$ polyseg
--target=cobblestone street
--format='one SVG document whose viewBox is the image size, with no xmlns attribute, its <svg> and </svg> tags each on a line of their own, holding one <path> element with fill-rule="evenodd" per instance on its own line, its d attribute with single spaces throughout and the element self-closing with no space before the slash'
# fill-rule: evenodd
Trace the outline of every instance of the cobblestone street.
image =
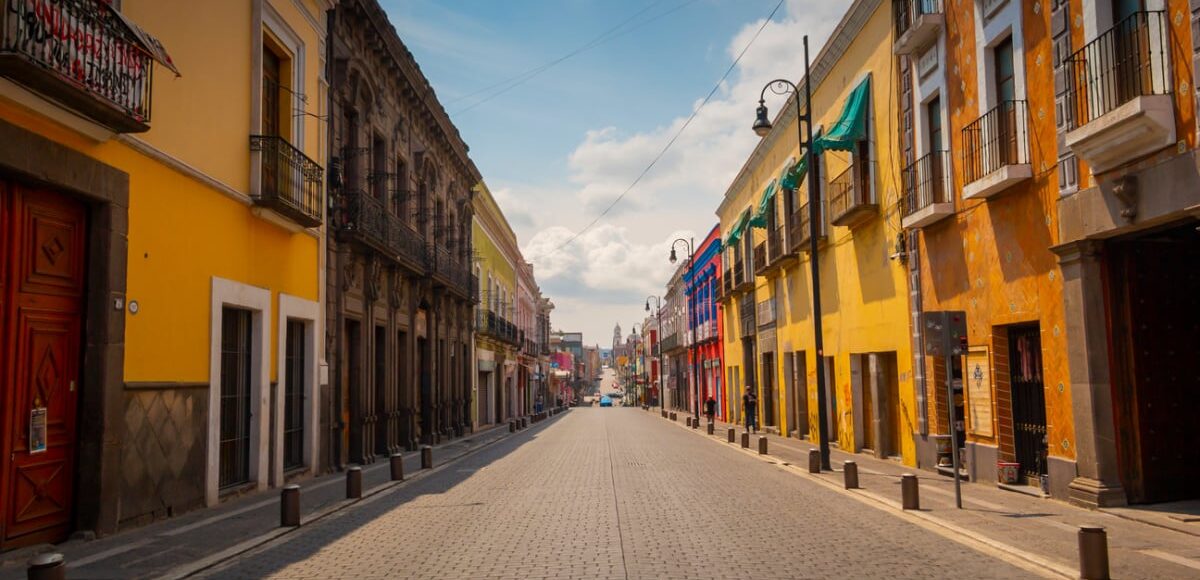
<svg viewBox="0 0 1200 580">
<path fill-rule="evenodd" d="M 836 577 L 971 578 L 1030 577 L 1031 572 L 948 540 L 936 534 L 747 455 L 718 445 L 636 408 L 580 408 L 542 429 L 505 440 L 417 482 L 388 491 L 206 572 L 208 577 L 343 578 L 733 578 Z"/>
</svg>

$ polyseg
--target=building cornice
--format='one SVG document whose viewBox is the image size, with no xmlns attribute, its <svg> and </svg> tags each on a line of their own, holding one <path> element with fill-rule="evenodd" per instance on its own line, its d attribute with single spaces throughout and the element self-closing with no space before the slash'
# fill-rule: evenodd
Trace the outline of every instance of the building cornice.
<svg viewBox="0 0 1200 580">
<path fill-rule="evenodd" d="M 884 0 L 855 0 L 810 64 L 810 75 L 814 92 L 828 76 Z M 781 130 L 796 122 L 796 100 L 800 99 L 801 108 L 805 103 L 800 94 L 794 92 L 780 108 L 773 121 L 774 130 L 760 140 L 726 191 L 716 211 L 718 218 L 732 205 L 754 174 L 754 170 L 760 166 L 779 139 L 796 139 L 793 131 Z M 801 77 L 796 86 L 804 87 L 805 78 Z"/>
</svg>

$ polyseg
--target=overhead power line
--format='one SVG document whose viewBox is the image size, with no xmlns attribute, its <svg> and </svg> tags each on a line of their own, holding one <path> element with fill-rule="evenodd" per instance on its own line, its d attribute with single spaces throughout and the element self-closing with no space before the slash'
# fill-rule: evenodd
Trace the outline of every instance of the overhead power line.
<svg viewBox="0 0 1200 580">
<path fill-rule="evenodd" d="M 560 57 L 501 81 L 447 101 L 446 105 L 452 105 L 523 79 L 528 76 L 535 75 L 564 61 L 590 49 L 605 41 L 608 36 L 614 33 L 636 18 L 649 11 L 664 0 L 656 0 L 644 8 L 638 11 L 616 25 L 606 30 L 592 39 L 587 43 Z"/>
<path fill-rule="evenodd" d="M 706 96 L 660 151 L 626 189 L 580 231 L 574 234 L 548 255 L 553 256 L 567 247 L 592 228 L 625 198 L 665 155 L 721 87 L 746 53 L 756 40 L 769 22 L 771 22 L 785 0 L 780 0 L 775 6 L 721 77 Z"/>
</svg>

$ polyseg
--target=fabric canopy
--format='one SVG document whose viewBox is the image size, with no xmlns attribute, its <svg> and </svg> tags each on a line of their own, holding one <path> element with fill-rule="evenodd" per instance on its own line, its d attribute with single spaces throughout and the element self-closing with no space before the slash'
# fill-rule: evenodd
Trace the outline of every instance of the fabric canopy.
<svg viewBox="0 0 1200 580">
<path fill-rule="evenodd" d="M 780 187 L 787 190 L 796 189 L 802 184 L 807 172 L 807 154 L 799 162 L 785 166 L 779 178 Z"/>
<path fill-rule="evenodd" d="M 101 2 L 126 28 L 136 39 L 149 56 L 173 72 L 178 77 L 182 75 L 160 41 L 148 33 L 130 19 L 110 2 Z"/>
<path fill-rule="evenodd" d="M 727 237 L 724 245 L 728 247 L 737 244 L 744 233 L 750 219 L 750 210 L 748 207 L 735 221 Z"/>
<path fill-rule="evenodd" d="M 851 93 L 847 98 L 842 111 L 837 121 L 833 123 L 827 133 L 814 141 L 818 153 L 825 150 L 851 151 L 856 143 L 866 138 L 866 122 L 869 105 L 869 94 L 870 78 L 868 75 Z"/>
<path fill-rule="evenodd" d="M 767 214 L 773 203 L 777 187 L 777 180 L 772 180 L 765 189 L 758 203 L 754 214 L 749 223 L 752 227 L 763 228 L 767 228 Z"/>
</svg>

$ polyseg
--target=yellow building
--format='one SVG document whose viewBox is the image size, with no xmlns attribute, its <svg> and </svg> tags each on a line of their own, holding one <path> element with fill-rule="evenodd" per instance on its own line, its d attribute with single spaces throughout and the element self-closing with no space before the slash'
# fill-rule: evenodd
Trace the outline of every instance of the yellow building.
<svg viewBox="0 0 1200 580">
<path fill-rule="evenodd" d="M 5 450 L 2 548 L 62 539 L 75 529 L 105 532 L 219 501 L 224 495 L 275 484 L 312 468 L 315 455 L 322 271 L 325 135 L 324 22 L 329 0 L 225 0 L 186 2 L 64 0 L 57 3 L 11 2 L 0 26 L 0 247 L 5 257 L 0 285 L 0 350 L 6 431 L 35 434 Z"/>
<path fill-rule="evenodd" d="M 760 427 L 816 440 L 818 430 L 816 365 L 824 364 L 829 440 L 844 450 L 869 450 L 879 457 L 902 457 L 905 463 L 915 464 L 915 407 L 905 265 L 895 253 L 901 224 L 895 211 L 900 180 L 892 60 L 890 4 L 877 0 L 854 2 L 812 64 L 812 111 L 818 154 L 815 170 L 823 218 L 818 251 L 825 355 L 819 360 L 814 345 L 809 246 L 807 160 L 799 164 L 795 95 L 769 104 L 779 109 L 772 131 L 763 139 L 735 179 L 718 210 L 726 247 L 724 258 L 725 369 L 731 408 L 739 408 L 746 386 L 757 391 Z M 780 70 L 795 70 L 795 63 L 780 63 Z"/>
<path fill-rule="evenodd" d="M 481 182 L 472 201 L 474 212 L 472 244 L 476 262 L 474 271 L 479 283 L 479 302 L 476 315 L 476 362 L 474 406 L 476 426 L 493 424 L 521 414 L 520 402 L 524 400 L 524 393 L 518 392 L 517 350 L 521 348 L 517 326 L 515 322 L 517 291 L 517 267 L 524 265 L 515 235 L 487 186 Z"/>
</svg>

